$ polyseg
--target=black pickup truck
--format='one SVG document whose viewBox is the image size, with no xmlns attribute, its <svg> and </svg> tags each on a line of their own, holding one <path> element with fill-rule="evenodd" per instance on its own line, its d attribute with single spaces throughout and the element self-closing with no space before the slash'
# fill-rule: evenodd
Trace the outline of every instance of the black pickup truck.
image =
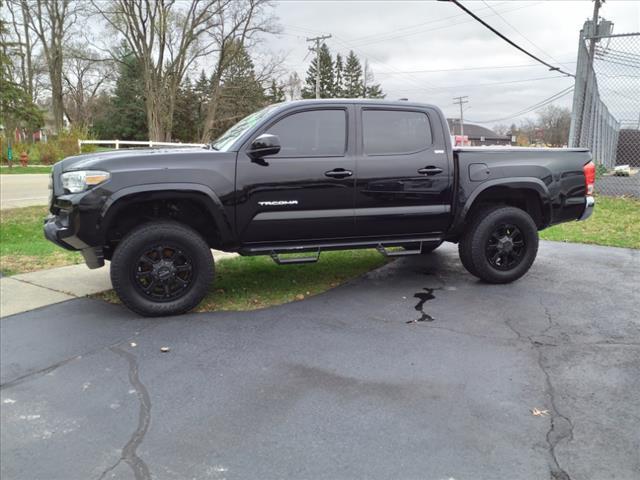
<svg viewBox="0 0 640 480">
<path fill-rule="evenodd" d="M 446 120 L 438 107 L 419 103 L 363 100 L 311 100 L 274 104 L 241 120 L 208 147 L 124 150 L 81 155 L 65 159 L 53 167 L 50 213 L 44 224 L 46 238 L 67 249 L 81 251 L 89 268 L 98 268 L 111 259 L 111 280 L 118 295 L 129 308 L 148 317 L 186 312 L 199 303 L 215 279 L 211 248 L 248 255 L 269 254 L 280 264 L 317 261 L 322 250 L 375 247 L 384 255 L 427 254 L 446 241 L 458 243 L 461 262 L 471 274 L 491 283 L 512 282 L 526 273 L 537 255 L 538 231 L 557 223 L 586 219 L 592 213 L 595 170 L 589 151 L 583 149 L 453 148 Z M 291 252 L 310 252 L 307 256 L 281 257 Z"/>
</svg>

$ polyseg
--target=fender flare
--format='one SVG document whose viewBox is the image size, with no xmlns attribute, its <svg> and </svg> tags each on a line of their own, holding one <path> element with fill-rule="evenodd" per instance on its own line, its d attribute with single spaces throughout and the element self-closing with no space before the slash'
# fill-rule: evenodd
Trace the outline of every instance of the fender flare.
<svg viewBox="0 0 640 480">
<path fill-rule="evenodd" d="M 235 236 L 231 220 L 227 214 L 223 205 L 216 193 L 206 185 L 194 183 L 155 183 L 128 187 L 118 190 L 112 194 L 102 207 L 100 213 L 100 228 L 103 233 L 113 218 L 120 210 L 119 201 L 131 195 L 148 194 L 151 200 L 155 195 L 159 198 L 170 196 L 170 192 L 174 192 L 184 196 L 191 194 L 197 194 L 214 220 L 220 236 L 221 243 L 225 245 L 234 243 Z"/>
<path fill-rule="evenodd" d="M 465 201 L 463 205 L 459 208 L 451 230 L 457 233 L 462 231 L 467 216 L 477 198 L 484 192 L 493 187 L 504 187 L 515 190 L 532 190 L 536 192 L 540 198 L 543 218 L 545 225 L 549 223 L 552 217 L 551 195 L 547 186 L 542 180 L 535 177 L 512 177 L 510 178 L 501 178 L 487 181 L 478 186 Z"/>
</svg>

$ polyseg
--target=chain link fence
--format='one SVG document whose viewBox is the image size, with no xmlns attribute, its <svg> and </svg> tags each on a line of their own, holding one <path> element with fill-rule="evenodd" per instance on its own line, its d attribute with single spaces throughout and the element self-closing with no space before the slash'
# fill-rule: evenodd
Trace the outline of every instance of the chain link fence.
<svg viewBox="0 0 640 480">
<path fill-rule="evenodd" d="M 580 38 L 569 143 L 570 147 L 585 147 L 590 149 L 597 167 L 596 191 L 602 195 L 640 197 L 640 33 L 592 36 L 592 22 L 587 21 L 580 34 Z M 598 26 L 599 32 L 611 31 L 612 24 L 603 20 Z M 593 54 L 593 67 L 589 64 Z"/>
</svg>

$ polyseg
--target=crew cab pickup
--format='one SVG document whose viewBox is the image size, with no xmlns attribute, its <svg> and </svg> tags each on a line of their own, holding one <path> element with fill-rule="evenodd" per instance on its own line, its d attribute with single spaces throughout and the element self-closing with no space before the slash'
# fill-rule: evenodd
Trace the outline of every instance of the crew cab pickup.
<svg viewBox="0 0 640 480">
<path fill-rule="evenodd" d="M 595 170 L 588 149 L 453 148 L 446 120 L 438 107 L 417 103 L 351 99 L 294 101 L 269 106 L 240 121 L 208 147 L 122 150 L 69 157 L 53 167 L 50 213 L 44 224 L 45 237 L 64 248 L 81 251 L 89 268 L 101 267 L 110 259 L 112 285 L 124 304 L 141 315 L 154 316 L 186 313 L 200 302 L 215 278 L 211 248 L 248 255 L 269 254 L 279 264 L 317 261 L 322 250 L 375 248 L 387 256 L 427 254 L 445 241 L 458 243 L 461 262 L 470 273 L 489 283 L 510 283 L 528 272 L 538 250 L 538 231 L 558 223 L 586 219 L 592 213 Z M 292 252 L 310 252 L 305 256 L 283 256 Z"/>
</svg>

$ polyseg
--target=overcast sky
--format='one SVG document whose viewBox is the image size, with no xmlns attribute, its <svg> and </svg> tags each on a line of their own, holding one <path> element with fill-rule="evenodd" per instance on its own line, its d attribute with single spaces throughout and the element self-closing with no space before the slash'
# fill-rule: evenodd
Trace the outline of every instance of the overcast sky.
<svg viewBox="0 0 640 480">
<path fill-rule="evenodd" d="M 334 36 L 326 41 L 333 54 L 339 52 L 346 55 L 351 48 L 363 59 L 367 57 L 377 82 L 381 83 L 388 99 L 406 98 L 437 104 L 451 117 L 459 116 L 451 98 L 462 94 L 470 96 L 464 119 L 487 120 L 508 116 L 573 85 L 573 79 L 548 70 L 502 40 L 451 3 L 428 1 L 300 1 L 284 0 L 276 3 L 276 12 L 283 30 L 281 35 L 269 38 L 263 47 L 286 53 L 286 69 L 296 71 L 304 79 L 309 60 L 305 37 L 326 34 Z M 514 41 L 546 61 L 571 72 L 575 70 L 579 31 L 585 20 L 592 16 L 593 1 L 467 1 L 462 3 Z M 608 0 L 601 9 L 601 16 L 614 22 L 614 33 L 640 32 L 640 1 Z M 558 105 L 570 106 L 571 94 L 557 101 Z M 632 91 L 633 96 L 640 97 L 640 92 Z M 496 123 L 510 124 L 512 120 Z"/>
</svg>

